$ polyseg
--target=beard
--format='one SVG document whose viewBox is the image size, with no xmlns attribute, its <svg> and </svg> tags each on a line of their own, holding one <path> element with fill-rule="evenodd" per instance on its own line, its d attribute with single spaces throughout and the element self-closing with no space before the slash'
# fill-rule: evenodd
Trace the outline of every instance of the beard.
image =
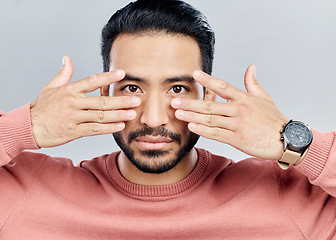
<svg viewBox="0 0 336 240">
<path fill-rule="evenodd" d="M 168 171 L 175 167 L 191 150 L 197 142 L 200 136 L 192 132 L 188 131 L 184 144 L 181 143 L 181 135 L 177 133 L 172 132 L 168 130 L 163 127 L 159 127 L 154 129 L 147 126 L 144 127 L 130 133 L 128 137 L 127 144 L 121 134 L 121 132 L 114 133 L 113 136 L 117 144 L 121 149 L 134 166 L 135 166 L 141 171 L 145 173 L 160 174 Z M 168 159 L 164 158 L 171 152 L 167 150 L 140 150 L 139 153 L 141 156 L 141 158 L 136 158 L 133 150 L 131 149 L 130 145 L 137 137 L 150 136 L 157 136 L 168 137 L 178 144 L 179 146 L 174 155 Z"/>
</svg>

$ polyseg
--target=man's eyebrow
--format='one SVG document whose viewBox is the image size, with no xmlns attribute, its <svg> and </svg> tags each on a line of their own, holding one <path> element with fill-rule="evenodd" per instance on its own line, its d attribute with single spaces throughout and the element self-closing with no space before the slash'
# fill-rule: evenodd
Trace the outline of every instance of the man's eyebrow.
<svg viewBox="0 0 336 240">
<path fill-rule="evenodd" d="M 179 76 L 165 79 L 163 83 L 167 83 L 184 82 L 193 83 L 195 82 L 194 78 L 190 75 L 187 75 L 183 76 Z M 146 83 L 147 81 L 145 79 L 137 77 L 127 74 L 126 74 L 124 78 L 117 83 L 122 83 L 124 81 L 133 81 L 137 82 Z"/>
<path fill-rule="evenodd" d="M 120 83 L 124 81 L 130 81 L 141 82 L 145 82 L 147 81 L 141 78 L 137 77 L 127 74 L 126 74 L 124 78 L 117 83 Z"/>
<path fill-rule="evenodd" d="M 195 81 L 193 77 L 188 75 L 184 76 L 180 76 L 166 79 L 164 82 L 165 83 L 183 82 L 194 83 Z"/>
</svg>

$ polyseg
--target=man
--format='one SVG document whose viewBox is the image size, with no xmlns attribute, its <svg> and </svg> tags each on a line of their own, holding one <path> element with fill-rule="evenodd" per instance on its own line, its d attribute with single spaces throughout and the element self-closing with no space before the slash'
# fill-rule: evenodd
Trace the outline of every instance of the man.
<svg viewBox="0 0 336 240">
<path fill-rule="evenodd" d="M 102 36 L 102 52 L 105 73 L 94 75 L 77 82 L 69 83 L 72 73 L 72 65 L 69 57 L 64 57 L 64 65 L 59 74 L 46 86 L 32 103 L 0 117 L 0 190 L 1 194 L 0 221 L 0 239 L 224 239 L 332 239 L 335 234 L 335 133 L 322 134 L 313 129 L 314 141 L 308 127 L 301 122 L 289 121 L 279 112 L 270 96 L 260 87 L 254 76 L 254 66 L 248 67 L 244 80 L 247 91 L 238 90 L 222 80 L 210 76 L 212 68 L 214 35 L 204 16 L 186 3 L 176 0 L 138 0 L 115 13 L 104 28 Z M 112 133 L 121 151 L 98 157 L 90 161 L 83 161 L 75 168 L 70 160 L 22 151 L 28 149 L 59 146 L 80 137 Z M 225 143 L 257 158 L 249 159 L 235 163 L 225 157 L 213 155 L 205 150 L 193 148 L 199 135 Z M 86 97 L 85 93 L 101 88 L 101 97 Z M 215 102 L 216 95 L 227 100 L 226 103 Z"/>
</svg>

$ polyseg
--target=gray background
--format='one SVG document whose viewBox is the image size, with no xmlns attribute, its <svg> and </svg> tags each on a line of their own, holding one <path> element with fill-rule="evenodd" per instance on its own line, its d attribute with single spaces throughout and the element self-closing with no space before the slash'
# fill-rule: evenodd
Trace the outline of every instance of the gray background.
<svg viewBox="0 0 336 240">
<path fill-rule="evenodd" d="M 233 0 L 217 1 L 189 0 L 190 3 L 206 14 L 217 35 L 216 54 L 213 75 L 226 81 L 243 90 L 243 76 L 248 64 L 255 64 L 257 68 L 257 78 L 266 91 L 273 97 L 279 108 L 286 117 L 305 121 L 313 128 L 325 131 L 335 130 L 336 111 L 334 106 L 336 102 L 335 92 L 336 38 L 336 1 L 328 0 L 295 0 L 273 1 L 267 0 L 241 1 Z M 51 0 L 0 0 L 0 74 L 0 109 L 5 113 L 32 101 L 39 93 L 43 86 L 51 80 L 60 69 L 63 55 L 69 55 L 72 59 L 75 71 L 73 81 L 77 80 L 102 71 L 102 62 L 100 56 L 100 33 L 103 26 L 115 11 L 125 5 L 129 1 L 113 0 L 87 1 Z M 51 155 L 69 157 L 76 164 L 80 161 L 118 150 L 111 135 L 80 139 L 56 148 L 38 150 Z M 238 161 L 246 156 L 229 146 L 202 138 L 197 146 Z"/>
</svg>

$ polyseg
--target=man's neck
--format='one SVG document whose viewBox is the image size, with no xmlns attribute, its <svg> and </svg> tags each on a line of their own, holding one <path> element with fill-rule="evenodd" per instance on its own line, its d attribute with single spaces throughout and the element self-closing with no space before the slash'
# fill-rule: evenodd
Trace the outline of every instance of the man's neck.
<svg viewBox="0 0 336 240">
<path fill-rule="evenodd" d="M 143 185 L 167 185 L 176 183 L 182 180 L 188 176 L 193 170 L 197 163 L 198 156 L 197 151 L 193 148 L 174 168 L 164 173 L 160 174 L 155 174 L 145 173 L 136 168 L 129 160 L 122 151 L 117 158 L 117 164 L 120 172 L 123 176 L 127 180 L 136 184 Z"/>
</svg>

